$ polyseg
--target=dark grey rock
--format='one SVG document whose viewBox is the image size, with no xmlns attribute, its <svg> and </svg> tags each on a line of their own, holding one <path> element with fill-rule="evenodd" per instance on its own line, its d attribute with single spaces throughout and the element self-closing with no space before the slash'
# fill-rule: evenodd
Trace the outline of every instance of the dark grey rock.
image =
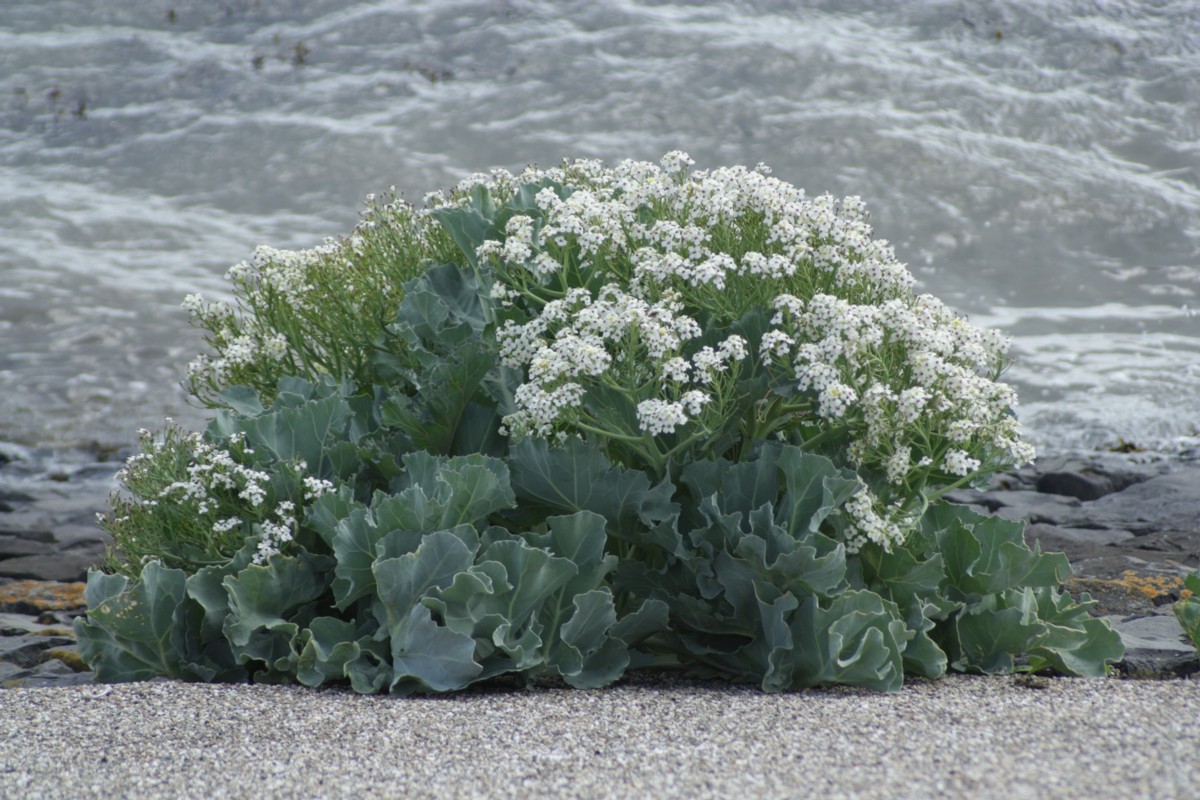
<svg viewBox="0 0 1200 800">
<path fill-rule="evenodd" d="M 1193 567 L 1200 566 L 1200 532 L 1174 531 L 1169 530 L 1153 532 L 1136 537 L 1135 541 L 1130 543 L 1131 547 L 1143 553 L 1159 553 L 1166 554 L 1179 561 L 1188 564 Z"/>
<path fill-rule="evenodd" d="M 1126 649 L 1125 657 L 1117 666 L 1118 671 L 1131 677 L 1182 676 L 1200 671 L 1200 657 L 1176 619 L 1172 616 L 1160 615 L 1144 617 L 1105 617 L 1120 635 Z"/>
<path fill-rule="evenodd" d="M 102 552 L 105 545 L 113 543 L 112 537 L 97 525 L 94 520 L 89 525 L 67 524 L 56 527 L 53 532 L 55 542 L 61 550 L 73 550 L 82 547 L 99 548 Z"/>
<path fill-rule="evenodd" d="M 22 667 L 31 668 L 40 662 L 43 652 L 56 647 L 71 646 L 75 644 L 74 638 L 50 636 L 29 635 L 0 637 L 0 661 L 15 664 Z"/>
<path fill-rule="evenodd" d="M 1072 473 L 1091 479 L 1100 487 L 1109 487 L 1109 492 L 1118 492 L 1130 486 L 1167 473 L 1177 469 L 1181 462 L 1176 459 L 1164 458 L 1156 454 L 1136 453 L 1123 454 L 1117 453 L 1094 452 L 1079 454 L 1066 454 L 1039 459 L 1037 463 L 1037 480 L 1041 480 L 1043 475 Z"/>
<path fill-rule="evenodd" d="M 20 556 L 44 554 L 53 551 L 53 545 L 49 542 L 41 541 L 9 535 L 0 535 L 0 559 L 5 559 Z"/>
<path fill-rule="evenodd" d="M 1090 529 L 1054 526 L 1046 523 L 1033 523 L 1025 527 L 1025 540 L 1031 547 L 1034 542 L 1040 543 L 1043 552 L 1063 552 L 1072 562 L 1093 558 L 1109 556 L 1120 552 L 1123 546 L 1135 538 L 1131 532 L 1124 530 Z"/>
<path fill-rule="evenodd" d="M 25 668 L 9 662 L 0 661 L 0 687 L 12 680 L 29 675 L 29 670 Z"/>
<path fill-rule="evenodd" d="M 10 636 L 32 634 L 39 635 L 74 636 L 70 621 L 51 624 L 45 624 L 38 622 L 36 618 L 24 614 L 0 613 L 0 636 Z"/>
<path fill-rule="evenodd" d="M 36 617 L 22 614 L 1 613 L 0 618 L 0 636 L 24 636 L 27 632 L 39 636 L 74 636 L 70 620 L 60 622 L 56 621 L 49 625 L 38 622 Z"/>
<path fill-rule="evenodd" d="M 77 582 L 86 580 L 88 569 L 96 564 L 103 553 L 102 548 L 99 557 L 94 549 L 67 551 L 13 558 L 0 561 L 0 577 L 49 581 Z"/>
<path fill-rule="evenodd" d="M 1035 485 L 1038 492 L 1073 497 L 1083 501 L 1095 500 L 1116 491 L 1113 481 L 1109 477 L 1085 471 L 1075 472 L 1046 472 L 1038 477 Z"/>
<path fill-rule="evenodd" d="M 73 686 L 90 684 L 95 682 L 95 675 L 91 672 L 76 672 L 62 661 L 55 659 L 51 659 L 30 669 L 23 675 L 16 675 L 7 683 L 17 685 L 23 688 L 39 688 Z"/>
<path fill-rule="evenodd" d="M 1194 571 L 1193 567 L 1162 554 L 1140 551 L 1138 556 L 1120 553 L 1072 562 L 1072 571 L 1075 576 L 1108 580 L 1118 580 L 1130 573 L 1147 578 L 1156 577 L 1170 579 L 1184 577 Z"/>
<path fill-rule="evenodd" d="M 1118 519 L 1127 528 L 1136 534 L 1170 530 L 1200 535 L 1200 469 L 1191 466 L 1178 471 L 1152 478 L 1096 500 L 1087 507 L 1087 517 L 1106 527 Z"/>
<path fill-rule="evenodd" d="M 1046 494 L 1030 490 L 1021 489 L 982 492 L 964 491 L 950 493 L 947 497 L 952 501 L 984 508 L 989 512 L 1008 519 L 1035 523 L 1068 524 L 1082 504 L 1079 499 L 1067 496 Z"/>
</svg>

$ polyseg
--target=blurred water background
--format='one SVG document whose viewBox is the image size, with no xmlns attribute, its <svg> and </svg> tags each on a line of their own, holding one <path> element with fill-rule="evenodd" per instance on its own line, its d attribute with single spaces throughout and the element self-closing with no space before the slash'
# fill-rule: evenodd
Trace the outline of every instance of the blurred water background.
<svg viewBox="0 0 1200 800">
<path fill-rule="evenodd" d="M 1048 450 L 1111 446 L 1123 440 L 1162 450 L 1187 446 L 1200 434 L 1200 72 L 1200 20 L 1195 0 L 1055 0 L 652 3 L 629 0 L 206 0 L 0 0 L 0 440 L 42 445 L 131 444 L 137 427 L 159 427 L 165 415 L 193 427 L 203 423 L 178 387 L 184 365 L 202 346 L 178 304 L 191 291 L 229 299 L 223 273 L 260 243 L 303 248 L 351 230 L 364 195 L 394 186 L 412 201 L 480 169 L 556 163 L 564 157 L 657 159 L 670 148 L 686 149 L 700 168 L 766 162 L 777 176 L 815 193 L 859 194 L 867 201 L 878 234 L 891 240 L 920 283 L 977 322 L 1011 334 L 1021 417 L 1032 439 Z"/>
</svg>

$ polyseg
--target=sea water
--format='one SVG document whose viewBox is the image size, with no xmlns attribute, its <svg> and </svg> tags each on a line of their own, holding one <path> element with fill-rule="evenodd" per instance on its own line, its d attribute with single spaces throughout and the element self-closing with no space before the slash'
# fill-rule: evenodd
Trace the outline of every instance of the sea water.
<svg viewBox="0 0 1200 800">
<path fill-rule="evenodd" d="M 178 386 L 184 366 L 204 345 L 178 305 L 188 292 L 229 299 L 224 272 L 260 244 L 302 248 L 351 230 L 364 195 L 394 186 L 411 201 L 483 168 L 554 164 L 565 157 L 656 160 L 669 149 L 685 149 L 701 168 L 762 162 L 811 194 L 862 195 L 878 235 L 890 239 L 925 291 L 938 295 L 977 324 L 1002 328 L 1013 340 L 1010 380 L 1021 392 L 1020 416 L 1032 440 L 1051 450 L 1133 443 L 1163 450 L 1195 442 L 1200 430 L 1200 57 L 1200 17 L 1192 0 L 1149 2 L 1071 0 L 964 2 L 667 2 L 512 0 L 261 0 L 108 2 L 5 0 L 0 1 L 0 439 L 31 444 L 132 443 L 137 427 L 159 427 L 166 415 L 192 427 L 204 422 Z"/>
</svg>

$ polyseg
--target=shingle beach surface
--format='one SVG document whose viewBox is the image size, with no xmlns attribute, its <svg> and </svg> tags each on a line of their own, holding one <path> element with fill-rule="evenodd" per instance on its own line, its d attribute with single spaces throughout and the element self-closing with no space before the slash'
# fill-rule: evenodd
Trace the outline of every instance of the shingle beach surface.
<svg viewBox="0 0 1200 800">
<path fill-rule="evenodd" d="M 911 682 L 897 695 L 838 689 L 767 695 L 755 688 L 636 675 L 616 687 L 593 691 L 558 689 L 468 691 L 450 696 L 401 698 L 272 686 L 187 684 L 168 682 L 10 690 L 0 693 L 0 798 L 464 798 L 469 797 L 804 798 L 1146 798 L 1186 800 L 1200 796 L 1200 680 L 1139 681 L 950 676 L 938 682 Z"/>
</svg>

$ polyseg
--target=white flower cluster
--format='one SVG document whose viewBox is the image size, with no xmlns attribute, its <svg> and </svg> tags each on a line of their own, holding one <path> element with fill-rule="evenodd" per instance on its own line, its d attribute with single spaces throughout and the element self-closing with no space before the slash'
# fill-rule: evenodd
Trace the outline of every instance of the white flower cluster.
<svg viewBox="0 0 1200 800">
<path fill-rule="evenodd" d="M 678 293 L 664 292 L 654 304 L 628 293 L 615 284 L 607 284 L 594 299 L 585 289 L 573 289 L 563 298 L 545 303 L 538 316 L 523 325 L 509 320 L 497 333 L 502 361 L 507 366 L 525 368 L 528 380 L 514 392 L 518 411 L 503 420 L 508 432 L 518 435 L 551 436 L 567 411 L 580 405 L 586 390 L 584 383 L 601 381 L 615 370 L 664 385 L 675 399 L 652 398 L 639 403 L 637 413 L 640 429 L 653 435 L 671 433 L 702 411 L 712 398 L 699 388 L 713 383 L 716 377 L 747 356 L 747 344 L 741 336 L 729 336 L 715 348 L 703 346 L 688 359 L 681 355 L 684 345 L 702 334 L 698 322 L 683 313 Z"/>
<path fill-rule="evenodd" d="M 201 433 L 190 433 L 183 438 L 182 443 L 191 452 L 191 460 L 186 469 L 189 479 L 172 483 L 160 491 L 158 499 L 170 499 L 175 503 L 193 506 L 197 514 L 203 516 L 215 511 L 219 501 L 213 493 L 219 491 L 233 494 L 253 509 L 259 508 L 264 502 L 270 478 L 268 473 L 246 467 L 236 461 L 230 451 L 218 448 L 204 441 Z M 240 447 L 245 437 L 236 434 L 230 443 Z M 247 454 L 254 451 L 243 449 Z"/>
<path fill-rule="evenodd" d="M 904 537 L 904 527 L 898 522 L 902 519 L 896 509 L 885 510 L 881 515 L 879 508 L 881 501 L 869 490 L 863 487 L 845 504 L 844 509 L 851 522 L 850 531 L 845 540 L 845 545 L 848 552 L 857 552 L 868 542 L 874 542 L 890 549 L 892 544 L 902 542 Z"/>
<path fill-rule="evenodd" d="M 610 169 L 595 161 L 571 161 L 558 168 L 471 176 L 442 205 L 463 205 L 481 185 L 503 203 L 521 186 L 540 182 L 535 211 L 508 219 L 506 242 L 486 242 L 478 254 L 496 267 L 500 280 L 492 293 L 506 313 L 524 314 L 500 327 L 499 342 L 505 364 L 526 369 L 527 381 L 517 393 L 518 411 L 505 420 L 513 433 L 547 436 L 568 431 L 588 385 L 640 386 L 636 415 L 642 431 L 655 435 L 672 433 L 709 407 L 720 377 L 754 350 L 773 374 L 791 381 L 812 406 L 806 420 L 846 430 L 851 464 L 885 476 L 893 486 L 919 485 L 930 472 L 965 478 L 981 468 L 984 451 L 991 462 L 1026 463 L 1034 450 L 1020 439 L 1011 387 L 996 381 L 1008 343 L 998 333 L 975 328 L 931 296 L 913 296 L 914 279 L 885 240 L 874 239 L 861 198 L 806 197 L 804 191 L 769 176 L 769 169 L 736 167 L 690 172 L 691 158 L 676 150 L 656 164 L 626 161 Z M 856 534 L 887 546 L 902 537 L 903 514 L 865 490 L 851 513 Z M 696 340 L 715 339 L 697 320 L 729 325 L 754 307 L 774 310 L 769 330 L 755 343 L 732 335 L 719 344 L 697 347 Z M 526 290 L 554 282 L 559 300 Z M 575 285 L 604 286 L 595 296 Z M 659 390 L 647 398 L 644 386 Z"/>
<path fill-rule="evenodd" d="M 261 565 L 266 563 L 271 556 L 279 553 L 283 545 L 292 540 L 297 525 L 296 518 L 296 510 L 293 502 L 284 500 L 278 503 L 275 509 L 275 520 L 268 519 L 261 522 L 258 526 L 260 538 L 253 559 L 253 563 Z"/>
</svg>

